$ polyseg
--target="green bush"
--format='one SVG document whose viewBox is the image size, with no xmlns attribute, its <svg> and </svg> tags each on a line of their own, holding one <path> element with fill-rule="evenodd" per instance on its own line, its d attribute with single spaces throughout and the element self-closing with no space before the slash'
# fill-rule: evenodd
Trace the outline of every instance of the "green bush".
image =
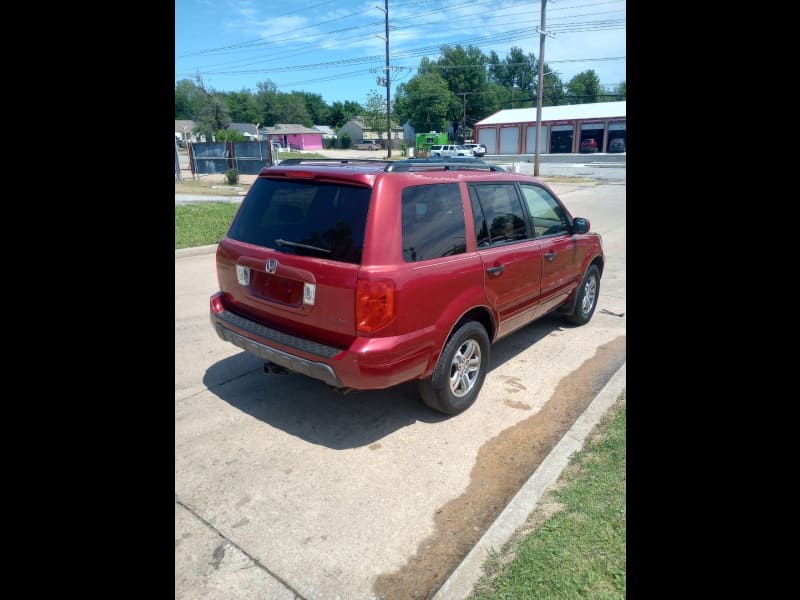
<svg viewBox="0 0 800 600">
<path fill-rule="evenodd" d="M 348 149 L 351 147 L 352 141 L 350 136 L 346 133 L 342 133 L 342 134 L 339 139 L 340 143 L 340 147 L 343 149 Z"/>
<path fill-rule="evenodd" d="M 239 171 L 236 169 L 229 169 L 225 174 L 226 180 L 229 185 L 235 185 L 239 183 Z"/>
<path fill-rule="evenodd" d="M 246 141 L 249 139 L 238 131 L 229 129 L 223 129 L 216 131 L 215 138 L 217 142 L 233 142 Z"/>
</svg>

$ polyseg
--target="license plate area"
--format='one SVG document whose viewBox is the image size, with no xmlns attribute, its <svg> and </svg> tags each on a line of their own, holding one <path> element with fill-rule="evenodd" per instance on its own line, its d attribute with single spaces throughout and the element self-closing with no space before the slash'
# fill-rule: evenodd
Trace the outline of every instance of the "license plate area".
<svg viewBox="0 0 800 600">
<path fill-rule="evenodd" d="M 278 275 L 254 271 L 251 276 L 250 288 L 253 295 L 262 299 L 293 307 L 299 307 L 303 304 L 304 282 Z"/>
</svg>

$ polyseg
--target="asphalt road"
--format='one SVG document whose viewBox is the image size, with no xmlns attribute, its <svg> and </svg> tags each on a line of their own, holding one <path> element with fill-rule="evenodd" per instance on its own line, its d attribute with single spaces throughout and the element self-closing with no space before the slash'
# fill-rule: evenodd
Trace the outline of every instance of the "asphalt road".
<svg viewBox="0 0 800 600">
<path fill-rule="evenodd" d="M 208 297 L 217 289 L 213 253 L 175 256 L 175 599 L 358 599 L 431 597 L 432 589 L 414 589 L 413 568 L 439 569 L 438 582 L 456 567 L 452 560 L 427 556 L 428 547 L 447 548 L 449 539 L 459 538 L 458 515 L 451 515 L 450 530 L 443 530 L 440 517 L 456 506 L 467 507 L 481 488 L 485 453 L 503 439 L 522 434 L 537 415 L 552 420 L 563 418 L 548 410 L 561 396 L 580 393 L 584 385 L 586 365 L 598 363 L 610 348 L 623 348 L 626 334 L 626 191 L 624 182 L 553 185 L 575 216 L 585 216 L 603 236 L 607 262 L 594 319 L 584 327 L 566 328 L 553 316 L 527 327 L 494 345 L 491 368 L 479 399 L 466 413 L 449 419 L 432 412 L 419 401 L 411 384 L 384 391 L 338 395 L 319 382 L 294 375 L 264 375 L 260 361 L 217 339 L 208 321 Z M 514 462 L 524 446 L 512 441 L 497 461 Z"/>
</svg>

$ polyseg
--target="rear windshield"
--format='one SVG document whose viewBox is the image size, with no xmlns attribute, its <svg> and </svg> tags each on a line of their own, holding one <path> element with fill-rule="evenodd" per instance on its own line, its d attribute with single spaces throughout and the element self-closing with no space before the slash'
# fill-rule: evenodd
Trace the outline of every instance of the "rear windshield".
<svg viewBox="0 0 800 600">
<path fill-rule="evenodd" d="M 286 181 L 258 178 L 254 183 L 230 227 L 228 237 L 235 240 L 275 249 L 285 253 L 323 258 L 356 264 L 360 264 L 367 213 L 371 189 L 367 188 L 302 181 Z"/>
</svg>

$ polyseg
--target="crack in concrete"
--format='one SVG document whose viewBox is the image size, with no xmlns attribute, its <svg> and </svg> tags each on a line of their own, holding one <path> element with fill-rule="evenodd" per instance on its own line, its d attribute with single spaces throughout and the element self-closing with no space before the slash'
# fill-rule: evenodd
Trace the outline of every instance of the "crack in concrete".
<svg viewBox="0 0 800 600">
<path fill-rule="evenodd" d="M 213 555 L 215 568 L 218 568 L 224 556 L 224 543 L 228 544 L 243 554 L 252 562 L 254 566 L 260 569 L 268 575 L 278 581 L 295 595 L 295 600 L 308 600 L 287 582 L 260 562 L 257 558 L 253 556 L 223 533 L 189 506 L 180 500 L 176 493 L 174 501 L 221 538 L 225 541 L 216 548 Z"/>
</svg>

